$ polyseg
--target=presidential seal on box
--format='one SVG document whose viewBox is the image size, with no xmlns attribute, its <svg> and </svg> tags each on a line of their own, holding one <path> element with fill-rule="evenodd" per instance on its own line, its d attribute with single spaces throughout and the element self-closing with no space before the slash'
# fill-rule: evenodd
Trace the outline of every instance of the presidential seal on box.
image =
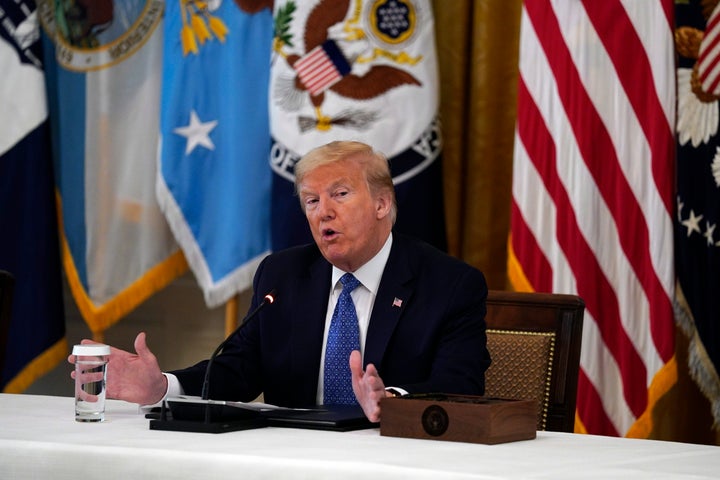
<svg viewBox="0 0 720 480">
<path fill-rule="evenodd" d="M 535 401 L 443 394 L 416 394 L 399 397 L 386 398 L 381 401 L 382 418 L 380 424 L 380 434 L 386 436 L 466 442 L 472 443 L 496 444 L 536 438 L 537 409 Z"/>
</svg>

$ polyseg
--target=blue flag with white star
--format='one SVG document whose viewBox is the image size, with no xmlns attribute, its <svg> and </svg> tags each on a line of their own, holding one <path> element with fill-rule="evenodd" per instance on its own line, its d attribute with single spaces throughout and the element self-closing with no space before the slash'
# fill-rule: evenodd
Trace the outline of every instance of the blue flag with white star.
<svg viewBox="0 0 720 480">
<path fill-rule="evenodd" d="M 266 165 L 270 145 L 267 98 L 271 42 L 273 36 L 272 15 L 269 8 L 256 9 L 245 5 L 251 2 L 225 0 L 201 4 L 194 2 L 167 2 L 166 8 L 160 128 L 161 136 L 157 190 L 158 201 L 210 307 L 220 305 L 239 291 L 250 285 L 256 266 L 269 250 L 270 173 Z"/>
</svg>

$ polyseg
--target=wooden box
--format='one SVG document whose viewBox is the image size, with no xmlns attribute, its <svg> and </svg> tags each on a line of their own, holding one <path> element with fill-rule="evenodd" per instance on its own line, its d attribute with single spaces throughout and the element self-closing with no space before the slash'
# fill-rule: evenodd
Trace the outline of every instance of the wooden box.
<svg viewBox="0 0 720 480">
<path fill-rule="evenodd" d="M 386 436 L 453 441 L 488 444 L 495 444 L 536 438 L 537 418 L 537 408 L 534 400 L 515 400 L 473 396 L 467 396 L 443 394 L 417 394 L 400 397 L 386 398 L 381 401 L 381 412 L 380 434 Z"/>
</svg>

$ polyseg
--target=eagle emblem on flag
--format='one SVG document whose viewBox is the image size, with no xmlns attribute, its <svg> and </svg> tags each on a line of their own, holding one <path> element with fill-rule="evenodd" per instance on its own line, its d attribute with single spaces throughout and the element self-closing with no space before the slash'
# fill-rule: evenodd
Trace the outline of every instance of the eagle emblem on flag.
<svg viewBox="0 0 720 480">
<path fill-rule="evenodd" d="M 375 2 L 322 0 L 315 5 L 306 17 L 302 35 L 304 53 L 299 47 L 292 28 L 297 4 L 292 0 L 279 7 L 275 20 L 274 52 L 292 69 L 275 85 L 273 96 L 279 107 L 288 112 L 299 111 L 308 97 L 314 112 L 314 117 L 303 115 L 297 119 L 300 132 L 314 129 L 325 131 L 336 125 L 362 130 L 368 129 L 380 117 L 376 111 L 357 107 L 345 109 L 333 115 L 324 110 L 325 101 L 329 95 L 352 101 L 360 101 L 374 99 L 396 88 L 422 85 L 421 81 L 406 68 L 422 61 L 422 55 L 414 57 L 402 49 L 413 40 L 421 14 L 412 1 L 406 0 L 384 0 Z"/>
</svg>

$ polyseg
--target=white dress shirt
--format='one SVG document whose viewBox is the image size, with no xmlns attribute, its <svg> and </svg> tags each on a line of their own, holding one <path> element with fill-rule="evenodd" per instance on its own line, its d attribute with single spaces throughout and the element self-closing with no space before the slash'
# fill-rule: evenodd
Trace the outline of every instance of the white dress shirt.
<svg viewBox="0 0 720 480">
<path fill-rule="evenodd" d="M 316 399 L 318 405 L 323 405 L 324 375 L 324 363 L 327 340 L 331 321 L 334 310 L 342 289 L 340 278 L 346 273 L 352 273 L 360 284 L 351 294 L 359 322 L 360 350 L 363 355 L 365 350 L 365 342 L 371 314 L 383 272 L 389 256 L 392 243 L 392 235 L 391 233 L 382 248 L 373 258 L 353 272 L 344 272 L 333 265 L 332 272 L 331 290 L 326 314 L 324 334 Z"/>
</svg>

